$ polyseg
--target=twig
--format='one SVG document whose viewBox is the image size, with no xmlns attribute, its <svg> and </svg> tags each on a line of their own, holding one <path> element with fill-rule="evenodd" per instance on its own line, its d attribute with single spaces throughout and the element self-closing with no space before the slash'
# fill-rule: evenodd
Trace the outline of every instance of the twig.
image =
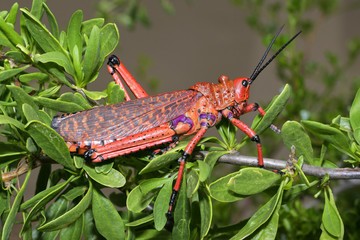
<svg viewBox="0 0 360 240">
<path fill-rule="evenodd" d="M 305 174 L 311 176 L 320 177 L 324 177 L 327 172 L 329 175 L 330 179 L 360 179 L 360 168 L 327 168 L 321 167 L 305 164 L 303 164 L 302 169 Z M 258 165 L 258 161 L 256 157 L 252 157 L 240 155 L 237 151 L 233 153 L 224 155 L 219 158 L 218 162 L 222 163 L 226 163 L 236 165 L 252 166 L 257 167 Z M 267 169 L 275 169 L 280 170 L 286 168 L 286 161 L 282 160 L 272 159 L 268 158 L 264 158 L 264 167 Z M 203 159 L 209 152 L 205 151 L 200 151 Z"/>
</svg>

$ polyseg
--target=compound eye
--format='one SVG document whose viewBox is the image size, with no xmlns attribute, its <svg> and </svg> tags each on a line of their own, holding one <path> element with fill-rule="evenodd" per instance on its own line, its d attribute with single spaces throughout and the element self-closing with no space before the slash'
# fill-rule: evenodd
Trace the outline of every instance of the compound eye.
<svg viewBox="0 0 360 240">
<path fill-rule="evenodd" d="M 242 83 L 243 86 L 246 87 L 248 86 L 248 81 L 247 80 L 243 80 Z"/>
</svg>

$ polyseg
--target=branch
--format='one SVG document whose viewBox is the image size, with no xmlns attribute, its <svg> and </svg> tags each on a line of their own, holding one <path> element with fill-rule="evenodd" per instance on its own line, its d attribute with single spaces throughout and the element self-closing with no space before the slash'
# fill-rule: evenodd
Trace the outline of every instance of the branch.
<svg viewBox="0 0 360 240">
<path fill-rule="evenodd" d="M 302 169 L 305 174 L 311 176 L 320 177 L 324 177 L 327 172 L 329 175 L 330 179 L 360 179 L 360 168 L 327 168 L 321 167 L 305 164 L 303 164 Z M 240 155 L 237 151 L 233 153 L 224 155 L 218 159 L 218 162 L 223 163 L 238 165 L 251 166 L 258 167 L 258 161 L 256 157 L 252 157 Z M 281 170 L 287 168 L 287 161 L 267 158 L 264 158 L 264 167 L 267 169 L 272 169 Z M 204 151 L 199 151 L 203 159 L 210 152 Z"/>
</svg>

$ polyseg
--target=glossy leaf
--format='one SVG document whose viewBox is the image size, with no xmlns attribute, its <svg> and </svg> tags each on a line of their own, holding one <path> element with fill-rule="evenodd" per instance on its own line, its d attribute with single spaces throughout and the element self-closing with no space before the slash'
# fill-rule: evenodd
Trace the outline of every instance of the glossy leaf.
<svg viewBox="0 0 360 240">
<path fill-rule="evenodd" d="M 199 193 L 199 206 L 201 219 L 200 230 L 200 235 L 202 240 L 208 233 L 210 229 L 212 221 L 213 210 L 212 209 L 212 204 L 210 196 L 207 188 L 200 188 Z"/>
<path fill-rule="evenodd" d="M 62 94 L 59 99 L 60 100 L 62 101 L 74 103 L 80 106 L 84 109 L 88 109 L 92 108 L 92 107 L 83 96 L 79 93 L 72 93 L 69 92 Z"/>
<path fill-rule="evenodd" d="M 351 107 L 350 112 L 350 120 L 351 126 L 353 130 L 354 134 L 354 138 L 355 138 L 358 144 L 360 144 L 360 121 L 359 123 L 360 115 L 360 88 L 357 92 Z"/>
<path fill-rule="evenodd" d="M 172 186 L 173 182 L 171 177 L 171 181 L 166 182 L 161 189 L 156 198 L 154 205 L 154 219 L 155 229 L 159 231 L 163 229 L 165 225 L 167 220 L 165 215 L 168 210 L 169 206 L 168 207 L 170 197 L 172 192 Z"/>
<path fill-rule="evenodd" d="M 337 209 L 332 192 L 330 188 L 331 187 L 326 187 L 325 192 L 324 190 L 325 196 L 325 204 L 323 213 L 322 217 L 322 221 L 323 225 L 327 232 L 334 236 L 340 238 L 338 239 L 342 239 L 344 234 L 344 226 L 340 215 Z"/>
<path fill-rule="evenodd" d="M 13 226 L 15 222 L 19 207 L 23 198 L 23 197 L 27 184 L 29 181 L 31 173 L 31 167 L 30 167 L 27 174 L 25 179 L 22 185 L 15 198 L 8 214 L 6 217 L 5 221 L 3 223 L 2 229 L 1 240 L 5 240 L 9 239 L 12 229 Z"/>
<path fill-rule="evenodd" d="M 138 186 L 134 188 L 129 194 L 126 201 L 126 205 L 129 210 L 133 212 L 138 213 L 145 209 L 150 203 L 156 195 L 157 193 L 156 189 L 146 193 L 145 195 L 141 190 L 140 186 Z"/>
<path fill-rule="evenodd" d="M 255 118 L 251 127 L 255 132 L 259 135 L 270 126 L 281 112 L 282 111 L 291 95 L 291 89 L 290 85 L 286 84 L 283 89 L 281 93 L 273 98 L 272 102 L 269 105 L 265 110 L 266 113 L 264 117 L 259 117 Z"/>
<path fill-rule="evenodd" d="M 145 194 L 156 188 L 160 188 L 160 187 L 173 179 L 170 178 L 150 178 L 152 179 L 148 179 L 140 183 L 139 187 L 140 187 L 142 193 Z"/>
<path fill-rule="evenodd" d="M 17 144 L 15 144 L 8 142 L 0 142 L 0 162 L 1 162 L 6 159 L 11 158 L 17 158 L 22 156 L 26 154 L 26 150 L 25 150 Z"/>
<path fill-rule="evenodd" d="M 232 191 L 238 194 L 245 195 L 251 195 L 259 193 L 274 185 L 279 182 L 281 178 L 280 174 L 275 173 L 271 171 L 263 169 L 250 167 L 248 168 L 244 168 L 239 171 L 236 175 L 230 178 L 227 184 L 228 188 Z"/>
<path fill-rule="evenodd" d="M 35 60 L 44 63 L 53 62 L 64 68 L 66 72 L 73 76 L 75 76 L 73 65 L 71 63 L 69 57 L 61 52 L 54 51 L 52 52 L 47 52 L 38 56 L 35 57 Z"/>
<path fill-rule="evenodd" d="M 52 52 L 54 51 L 59 52 L 65 55 L 67 55 L 66 51 L 64 50 L 58 41 L 38 19 L 33 15 L 25 9 L 21 8 L 23 9 L 20 9 L 23 13 L 24 18 L 27 28 L 40 47 L 45 51 L 43 52 Z"/>
<path fill-rule="evenodd" d="M 58 24 L 55 17 L 48 7 L 45 3 L 43 3 L 43 7 L 46 13 L 49 24 L 50 29 L 53 36 L 57 39 L 59 39 L 59 31 Z"/>
<path fill-rule="evenodd" d="M 25 65 L 25 66 L 18 68 L 9 69 L 5 70 L 1 70 L 0 73 L 0 82 L 4 81 L 11 78 L 24 71 L 30 67 L 30 65 Z"/>
<path fill-rule="evenodd" d="M 116 169 L 112 168 L 107 174 L 99 173 L 96 172 L 94 167 L 92 165 L 92 167 L 84 163 L 83 167 L 86 172 L 89 176 L 90 177 L 97 182 L 105 186 L 113 188 L 119 188 L 125 185 L 126 181 L 125 177 L 118 171 Z"/>
<path fill-rule="evenodd" d="M 97 71 L 97 68 L 100 64 L 100 58 L 99 60 L 100 52 L 100 31 L 98 27 L 94 26 L 91 32 L 90 36 L 85 53 L 83 63 L 84 81 L 82 86 L 84 86 L 94 80 L 96 80 L 92 78 L 96 75 Z"/>
<path fill-rule="evenodd" d="M 68 48 L 70 52 L 73 59 L 74 64 L 80 63 L 81 61 L 82 54 L 83 42 L 80 30 L 83 17 L 83 14 L 81 10 L 77 10 L 79 11 L 74 12 L 69 22 L 68 28 L 67 31 L 67 40 Z"/>
<path fill-rule="evenodd" d="M 0 125 L 3 124 L 10 124 L 21 130 L 24 130 L 25 126 L 20 122 L 10 117 L 4 115 L 0 115 Z"/>
<path fill-rule="evenodd" d="M 200 173 L 199 178 L 200 176 L 200 181 L 204 182 L 204 181 L 208 179 L 218 159 L 222 156 L 226 154 L 230 153 L 230 151 L 211 151 L 206 155 L 204 160 L 203 161 L 206 165 L 207 166 L 202 166 L 200 169 Z M 209 168 L 205 170 L 204 168 L 207 168 L 208 165 Z M 201 164 L 201 165 L 205 165 L 203 164 Z M 200 163 L 199 165 L 200 167 Z"/>
<path fill-rule="evenodd" d="M 1 36 L 2 38 L 6 38 L 7 41 L 1 43 L 8 43 L 6 46 L 14 50 L 17 50 L 16 47 L 17 44 L 23 44 L 23 42 L 21 36 L 14 30 L 14 26 L 12 24 L 5 22 L 5 20 L 1 18 L 0 19 L 0 32 L 2 33 Z"/>
<path fill-rule="evenodd" d="M 14 3 L 11 8 L 6 18 L 5 19 L 6 22 L 11 24 L 14 25 L 15 25 L 16 19 L 17 19 L 17 15 L 19 7 L 19 4 L 18 3 Z"/>
<path fill-rule="evenodd" d="M 71 224 L 67 227 L 62 229 L 60 233 L 60 240 L 69 240 L 67 239 L 75 240 L 79 240 L 81 239 L 84 226 L 84 216 L 82 215 L 73 223 Z"/>
<path fill-rule="evenodd" d="M 75 170 L 75 168 L 67 146 L 64 141 L 57 132 L 45 124 L 38 121 L 32 121 L 27 124 L 25 128 L 33 139 L 34 139 L 38 146 L 42 148 L 45 153 L 54 160 L 68 169 Z"/>
<path fill-rule="evenodd" d="M 119 33 L 117 28 L 115 24 L 111 23 L 110 24 L 106 24 L 100 31 L 100 62 L 103 62 L 106 56 L 108 56 L 110 53 L 114 51 L 119 41 Z"/>
<path fill-rule="evenodd" d="M 143 174 L 158 170 L 169 165 L 170 164 L 176 162 L 174 161 L 181 157 L 181 153 L 174 151 L 172 151 L 165 154 L 158 156 L 150 161 L 140 172 L 139 175 Z"/>
<path fill-rule="evenodd" d="M 172 233 L 173 240 L 174 239 L 189 239 L 190 237 L 190 203 L 186 193 L 187 186 L 186 185 L 186 176 L 184 173 L 183 179 L 178 196 L 175 207 L 174 212 L 174 227 Z"/>
<path fill-rule="evenodd" d="M 301 124 L 295 121 L 286 121 L 282 127 L 281 131 L 281 135 L 284 143 L 287 147 L 289 150 L 293 144 L 294 145 L 296 149 L 296 156 L 299 157 L 302 155 L 304 156 L 306 162 L 310 164 L 313 164 L 313 149 L 312 147 L 310 138 L 305 131 Z"/>
<path fill-rule="evenodd" d="M 121 217 L 110 200 L 103 195 L 98 189 L 94 189 L 92 200 L 92 207 L 95 224 L 96 228 L 101 235 L 107 239 L 125 239 L 125 229 L 123 221 Z"/>
<path fill-rule="evenodd" d="M 125 95 L 124 91 L 120 88 L 120 85 L 119 85 L 114 82 L 110 82 L 110 83 L 108 86 L 107 93 L 108 91 L 108 103 L 111 104 L 118 103 L 124 101 L 124 97 Z"/>
<path fill-rule="evenodd" d="M 151 222 L 155 219 L 154 218 L 153 214 L 149 214 L 151 215 L 148 215 L 144 217 L 128 223 L 124 225 L 127 227 L 135 227 L 140 226 L 147 223 Z"/>
<path fill-rule="evenodd" d="M 48 108 L 61 112 L 69 113 L 70 112 L 75 112 L 85 110 L 83 107 L 75 103 L 71 102 L 67 102 L 59 100 L 60 99 L 55 100 L 50 98 L 40 97 L 35 97 L 34 99 L 36 103 L 45 107 Z"/>
<path fill-rule="evenodd" d="M 236 176 L 239 172 L 234 172 L 218 179 L 210 184 L 209 188 L 211 197 L 221 202 L 233 202 L 245 198 L 246 196 L 241 195 L 237 194 L 229 189 L 227 185 L 227 184 L 232 177 Z"/>
<path fill-rule="evenodd" d="M 340 151 L 347 154 L 351 157 L 355 159 L 357 159 L 357 157 L 352 153 L 348 139 L 344 133 L 337 129 L 328 125 L 313 121 L 302 121 L 303 124 L 306 129 L 318 137 L 330 143 Z"/>
<path fill-rule="evenodd" d="M 22 105 L 22 109 L 25 116 L 28 122 L 29 122 L 33 120 L 41 121 L 41 119 L 38 114 L 36 110 L 32 108 L 29 104 L 25 103 Z"/>
<path fill-rule="evenodd" d="M 93 100 L 99 100 L 103 98 L 107 97 L 107 94 L 103 92 L 97 91 L 90 91 L 83 89 L 82 89 L 86 95 L 88 97 Z"/>
<path fill-rule="evenodd" d="M 85 36 L 89 37 L 94 26 L 98 26 L 96 27 L 101 28 L 105 22 L 103 18 L 94 18 L 82 22 L 81 27 L 81 33 L 87 35 Z"/>
<path fill-rule="evenodd" d="M 236 235 L 231 238 L 232 240 L 239 239 L 243 239 L 247 237 L 253 233 L 266 222 L 267 222 L 272 215 L 281 200 L 284 188 L 285 182 L 283 180 L 276 194 L 265 204 L 250 218 L 246 224 Z"/>
<path fill-rule="evenodd" d="M 78 219 L 90 205 L 93 193 L 93 188 L 91 182 L 89 182 L 89 188 L 86 194 L 85 195 L 77 205 L 72 208 L 64 214 L 46 223 L 40 227 L 39 226 L 38 230 L 43 231 L 53 231 L 61 229 L 67 227 Z"/>
<path fill-rule="evenodd" d="M 12 86 L 8 85 L 7 87 L 11 92 L 14 98 L 17 103 L 19 108 L 21 109 L 21 106 L 25 103 L 29 104 L 33 109 L 38 110 L 38 107 L 33 100 L 33 98 L 26 93 L 22 88 L 16 86 Z"/>
</svg>

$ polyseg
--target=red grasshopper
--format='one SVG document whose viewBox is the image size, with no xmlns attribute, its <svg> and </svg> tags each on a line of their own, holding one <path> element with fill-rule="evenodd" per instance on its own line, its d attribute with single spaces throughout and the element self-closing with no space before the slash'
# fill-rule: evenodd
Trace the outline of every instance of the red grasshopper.
<svg viewBox="0 0 360 240">
<path fill-rule="evenodd" d="M 250 86 L 262 70 L 294 39 L 301 33 L 299 32 L 275 53 L 268 62 L 261 66 L 282 28 L 282 26 L 273 39 L 259 63 L 250 77 L 231 80 L 225 75 L 219 76 L 219 84 L 209 83 L 198 83 L 186 90 L 170 92 L 153 96 L 149 96 L 131 75 L 117 57 L 111 56 L 108 63 L 108 69 L 117 83 L 125 90 L 120 77 L 121 76 L 137 99 L 131 100 L 127 92 L 125 91 L 125 102 L 100 107 L 75 113 L 64 114 L 53 118 L 52 126 L 66 141 L 71 152 L 84 154 L 85 158 L 94 162 L 101 162 L 108 159 L 138 151 L 147 148 L 166 143 L 170 144 L 164 151 L 171 149 L 185 136 L 195 134 L 184 150 L 183 156 L 179 159 L 180 164 L 178 175 L 170 200 L 167 216 L 170 221 L 177 193 L 179 191 L 186 159 L 191 155 L 196 145 L 208 129 L 218 123 L 222 118 L 226 118 L 254 141 L 257 145 L 259 167 L 264 167 L 260 138 L 251 128 L 238 119 L 243 114 L 257 110 L 263 117 L 266 112 L 256 103 L 248 104 Z M 272 124 L 270 128 L 277 132 L 280 131 Z"/>
</svg>

